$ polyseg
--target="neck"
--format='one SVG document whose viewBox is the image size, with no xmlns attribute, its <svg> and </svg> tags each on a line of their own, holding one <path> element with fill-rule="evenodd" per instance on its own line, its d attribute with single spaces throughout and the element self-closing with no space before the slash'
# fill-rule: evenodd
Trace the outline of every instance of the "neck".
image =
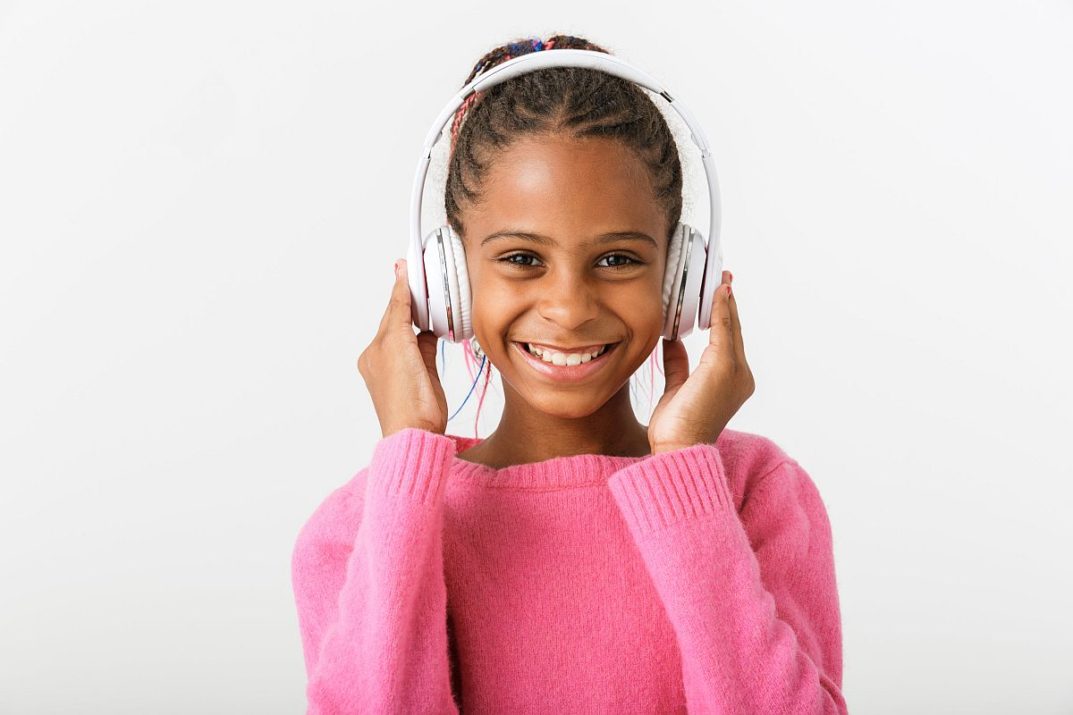
<svg viewBox="0 0 1073 715">
<path fill-rule="evenodd" d="M 480 462 L 496 467 L 541 461 L 556 457 L 583 454 L 600 454 L 618 456 L 647 456 L 650 452 L 646 426 L 638 422 L 631 403 L 628 383 L 593 414 L 575 418 L 550 415 L 535 409 L 504 382 L 504 411 L 496 430 L 472 450 L 480 453 Z"/>
</svg>

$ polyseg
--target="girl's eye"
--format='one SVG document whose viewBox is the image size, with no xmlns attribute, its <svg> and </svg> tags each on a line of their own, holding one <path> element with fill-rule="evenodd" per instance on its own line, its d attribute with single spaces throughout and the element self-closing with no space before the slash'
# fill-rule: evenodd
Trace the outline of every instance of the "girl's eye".
<svg viewBox="0 0 1073 715">
<path fill-rule="evenodd" d="M 624 254 L 609 254 L 600 259 L 601 260 L 612 258 L 617 258 L 624 259 L 628 262 L 620 262 L 612 264 L 606 267 L 615 268 L 623 268 L 640 263 L 631 257 Z"/>
<path fill-rule="evenodd" d="M 514 258 L 536 258 L 532 254 L 520 253 L 516 253 L 505 256 L 499 260 L 507 264 L 525 268 L 526 267 L 532 267 L 532 264 L 513 261 Z"/>
<path fill-rule="evenodd" d="M 625 254 L 608 254 L 600 259 L 600 261 L 611 258 L 624 259 L 626 260 L 600 266 L 613 269 L 628 267 L 641 262 Z M 503 257 L 498 260 L 507 264 L 524 268 L 534 267 L 534 264 L 525 262 L 512 260 L 516 258 L 525 259 L 536 259 L 534 255 L 526 253 L 514 253 Z"/>
</svg>

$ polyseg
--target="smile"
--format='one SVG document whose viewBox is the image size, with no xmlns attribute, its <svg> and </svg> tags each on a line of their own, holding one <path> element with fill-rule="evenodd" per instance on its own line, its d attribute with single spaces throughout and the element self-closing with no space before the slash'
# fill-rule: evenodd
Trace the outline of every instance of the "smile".
<svg viewBox="0 0 1073 715">
<path fill-rule="evenodd" d="M 529 344 L 512 341 L 512 345 L 522 356 L 525 362 L 541 375 L 557 381 L 575 382 L 587 379 L 602 368 L 608 361 L 607 356 L 614 351 L 621 342 L 612 343 L 595 349 L 590 352 L 572 353 L 568 355 L 550 350 L 542 350 L 538 345 L 531 348 L 542 355 L 538 355 L 533 353 Z"/>
</svg>

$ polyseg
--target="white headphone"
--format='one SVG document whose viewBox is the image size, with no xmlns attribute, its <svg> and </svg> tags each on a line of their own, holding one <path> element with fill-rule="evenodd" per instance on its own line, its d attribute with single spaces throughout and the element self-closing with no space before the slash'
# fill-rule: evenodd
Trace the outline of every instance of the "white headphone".
<svg viewBox="0 0 1073 715">
<path fill-rule="evenodd" d="M 710 195 L 709 242 L 696 229 L 679 222 L 669 241 L 666 269 L 662 288 L 663 326 L 662 335 L 670 341 L 692 333 L 695 318 L 701 330 L 709 328 L 714 293 L 721 281 L 723 258 L 719 237 L 720 205 L 716 172 L 705 137 L 689 111 L 650 76 L 616 57 L 602 52 L 576 49 L 557 49 L 530 52 L 497 65 L 462 88 L 440 113 L 426 138 L 415 176 L 411 201 L 410 242 L 407 257 L 407 270 L 413 322 L 420 329 L 457 343 L 472 337 L 471 314 L 471 295 L 464 248 L 460 238 L 448 224 L 435 229 L 422 239 L 421 230 L 422 196 L 433 150 L 445 125 L 471 93 L 482 91 L 521 74 L 551 67 L 578 67 L 598 70 L 635 83 L 665 98 L 689 126 L 692 139 L 700 150 Z"/>
</svg>

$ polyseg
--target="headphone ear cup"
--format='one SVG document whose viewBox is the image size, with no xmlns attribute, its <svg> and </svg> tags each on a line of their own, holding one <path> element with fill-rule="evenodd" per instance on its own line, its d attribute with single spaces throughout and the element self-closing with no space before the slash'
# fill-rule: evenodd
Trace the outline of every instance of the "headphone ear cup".
<svg viewBox="0 0 1073 715">
<path fill-rule="evenodd" d="M 471 309 L 471 295 L 465 250 L 461 239 L 448 224 L 441 229 L 446 239 L 444 242 L 449 293 L 451 302 L 454 334 L 453 342 L 458 343 L 473 337 L 470 321 Z"/>
<path fill-rule="evenodd" d="M 671 234 L 669 240 L 665 271 L 662 288 L 662 309 L 663 323 L 662 336 L 668 339 L 672 339 L 674 327 L 674 322 L 681 282 L 681 275 L 683 270 L 684 224 L 679 223 Z"/>
<path fill-rule="evenodd" d="M 457 343 L 469 338 L 470 289 L 465 259 L 465 253 L 460 239 L 448 224 L 437 228 L 426 237 L 423 255 L 428 292 L 430 330 L 438 337 Z"/>
<path fill-rule="evenodd" d="M 706 259 L 706 245 L 702 234 L 687 224 L 679 222 L 672 234 L 668 249 L 667 263 L 663 287 L 663 314 L 664 318 L 663 337 L 669 340 L 684 338 L 692 332 L 696 320 Z"/>
<path fill-rule="evenodd" d="M 440 338 L 449 338 L 451 319 L 454 313 L 450 291 L 450 274 L 454 272 L 447 270 L 451 248 L 449 238 L 445 235 L 444 227 L 438 227 L 429 233 L 424 240 L 422 255 L 428 294 L 428 306 L 429 330 Z"/>
<path fill-rule="evenodd" d="M 447 328 L 447 312 L 444 289 L 442 263 L 440 256 L 441 246 L 440 233 L 441 229 L 437 228 L 426 235 L 423 241 L 422 258 L 427 289 L 428 317 L 428 329 L 439 337 L 445 336 Z"/>
</svg>

